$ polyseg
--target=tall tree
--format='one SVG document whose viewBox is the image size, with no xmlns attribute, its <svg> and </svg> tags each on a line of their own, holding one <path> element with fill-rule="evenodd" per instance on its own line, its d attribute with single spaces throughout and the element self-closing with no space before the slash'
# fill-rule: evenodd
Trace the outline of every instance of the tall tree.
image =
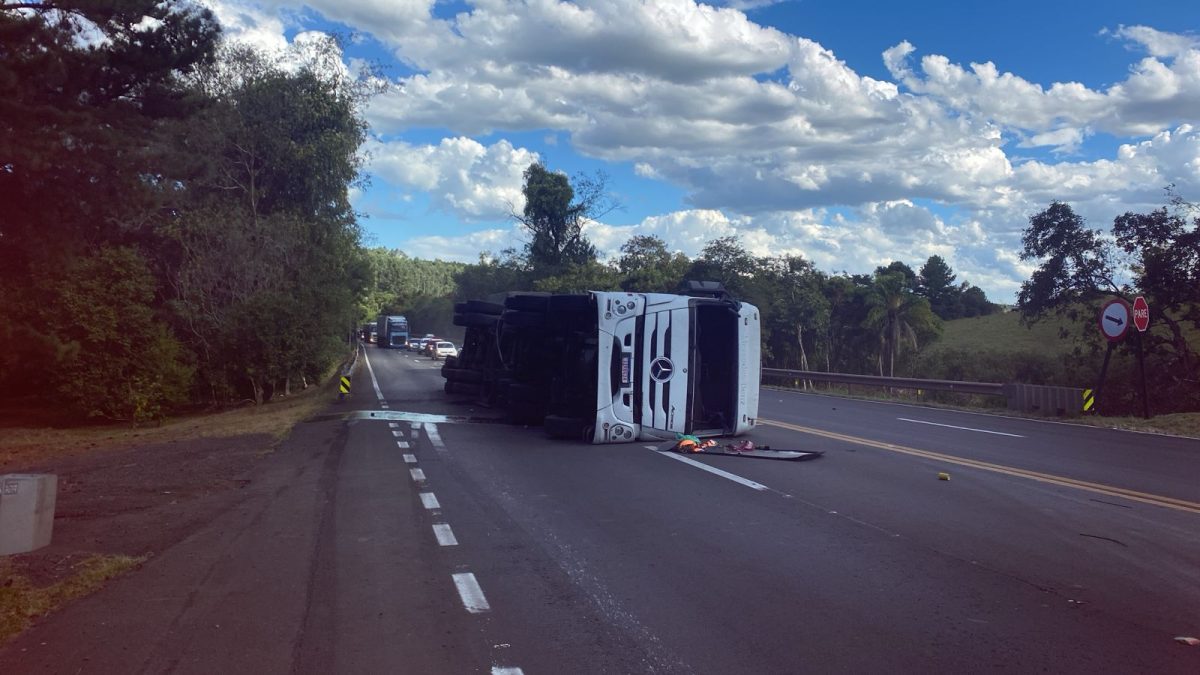
<svg viewBox="0 0 1200 675">
<path fill-rule="evenodd" d="M 652 235 L 639 235 L 630 238 L 621 248 L 621 256 L 617 262 L 618 269 L 623 278 L 620 283 L 621 288 L 626 291 L 671 293 L 677 290 L 691 263 L 683 253 L 671 253 L 662 239 Z"/>
<path fill-rule="evenodd" d="M 936 334 L 940 331 L 940 326 L 926 299 L 916 295 L 907 288 L 907 280 L 902 272 L 884 272 L 876 276 L 868 298 L 869 309 L 866 324 L 878 331 L 880 338 L 879 370 L 882 376 L 886 360 L 888 376 L 894 376 L 896 357 L 899 350 L 906 345 L 915 351 L 918 347 L 919 333 Z"/>
<path fill-rule="evenodd" d="M 941 256 L 934 255 L 929 257 L 920 270 L 916 292 L 929 300 L 932 311 L 945 321 L 963 316 L 963 310 L 960 289 L 954 284 L 956 276 L 946 262 Z"/>
<path fill-rule="evenodd" d="M 1088 228 L 1084 219 L 1076 214 L 1068 204 L 1055 201 L 1045 210 L 1029 218 L 1029 227 L 1023 232 L 1021 260 L 1039 260 L 1041 264 L 1028 281 L 1023 283 L 1018 298 L 1018 305 L 1025 321 L 1034 321 L 1051 311 L 1067 314 L 1072 320 L 1079 320 L 1083 302 L 1093 301 L 1105 293 L 1119 293 L 1120 289 L 1115 280 L 1114 251 L 1099 231 Z"/>
<path fill-rule="evenodd" d="M 564 173 L 548 171 L 541 163 L 533 163 L 525 171 L 523 192 L 525 204 L 522 214 L 513 216 L 530 232 L 531 238 L 526 248 L 528 261 L 536 277 L 550 276 L 563 273 L 568 266 L 583 265 L 596 259 L 596 251 L 583 232 L 583 226 L 588 222 L 602 217 L 616 207 L 607 194 L 607 178 L 601 173 L 592 178 L 577 175 L 575 187 Z"/>
</svg>

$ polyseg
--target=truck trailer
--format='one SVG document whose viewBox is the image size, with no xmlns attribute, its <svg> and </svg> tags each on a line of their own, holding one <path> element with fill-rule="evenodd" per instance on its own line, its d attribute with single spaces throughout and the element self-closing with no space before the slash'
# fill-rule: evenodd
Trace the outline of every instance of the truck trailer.
<svg viewBox="0 0 1200 675">
<path fill-rule="evenodd" d="M 761 347 L 759 309 L 737 300 L 713 282 L 691 282 L 683 294 L 638 293 L 595 291 L 583 294 L 512 293 L 456 304 L 454 322 L 467 329 L 458 358 L 448 358 L 442 371 L 449 396 L 505 409 L 513 421 L 544 425 L 549 435 L 597 443 L 672 440 L 679 434 L 702 436 L 736 436 L 751 430 L 757 422 Z"/>
<path fill-rule="evenodd" d="M 380 347 L 391 348 L 403 348 L 407 346 L 409 335 L 409 329 L 407 320 L 404 316 L 396 315 L 382 315 L 378 318 L 377 327 L 377 342 Z"/>
</svg>

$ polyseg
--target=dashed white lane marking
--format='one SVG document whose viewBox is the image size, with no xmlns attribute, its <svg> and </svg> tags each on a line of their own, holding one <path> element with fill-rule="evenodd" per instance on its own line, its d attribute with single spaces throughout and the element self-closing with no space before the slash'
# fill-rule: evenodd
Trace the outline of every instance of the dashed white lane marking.
<svg viewBox="0 0 1200 675">
<path fill-rule="evenodd" d="M 425 431 L 431 443 L 436 450 L 445 452 L 446 448 L 441 438 L 436 424 L 430 423 L 425 425 Z"/>
<path fill-rule="evenodd" d="M 404 434 L 403 430 L 393 430 L 392 433 L 394 437 L 402 437 L 405 435 Z"/>
<path fill-rule="evenodd" d="M 971 431 L 1018 438 L 1025 438 L 1021 435 L 996 431 L 946 424 L 900 417 L 898 420 L 914 423 Z"/>
<path fill-rule="evenodd" d="M 434 493 L 430 492 L 421 492 L 420 496 L 423 506 L 428 510 L 436 510 L 441 508 L 439 502 Z"/>
<path fill-rule="evenodd" d="M 491 670 L 491 675 L 523 675 L 522 669 L 518 667 L 509 667 L 493 666 Z"/>
<path fill-rule="evenodd" d="M 422 469 L 418 468 L 414 468 L 409 470 L 413 481 L 418 482 L 426 481 L 426 477 Z"/>
<path fill-rule="evenodd" d="M 434 533 L 440 546 L 457 546 L 458 542 L 449 524 L 441 523 L 436 523 L 432 525 Z"/>
<path fill-rule="evenodd" d="M 374 390 L 381 404 L 387 403 L 379 386 L 376 376 L 371 365 L 369 357 L 367 353 L 368 350 L 364 350 L 364 360 L 367 366 L 370 375 Z"/>
<path fill-rule="evenodd" d="M 759 491 L 768 490 L 768 487 L 759 483 L 708 465 L 702 463 L 669 451 L 658 451 L 660 455 L 679 461 L 716 475 Z M 657 447 L 648 445 L 647 444 L 646 448 L 657 451 Z"/>
<path fill-rule="evenodd" d="M 414 430 L 419 430 L 423 424 L 419 422 L 411 422 L 410 424 L 410 428 Z"/>
<path fill-rule="evenodd" d="M 471 613 L 482 613 L 490 611 L 490 607 L 473 573 L 457 573 L 452 575 L 455 584 L 465 608 Z"/>
<path fill-rule="evenodd" d="M 411 438 L 416 440 L 419 436 L 420 431 L 415 429 L 411 431 Z"/>
<path fill-rule="evenodd" d="M 411 464 L 416 464 L 417 462 L 415 455 L 406 453 L 402 456 L 405 462 Z"/>
<path fill-rule="evenodd" d="M 389 422 L 388 424 L 389 428 L 396 429 L 399 425 L 399 424 L 395 422 Z"/>
<path fill-rule="evenodd" d="M 386 402 L 382 402 L 379 404 L 382 409 L 387 409 L 390 407 L 389 406 Z"/>
<path fill-rule="evenodd" d="M 410 445 L 407 441 L 397 441 L 397 446 L 402 449 L 407 449 L 411 446 Z"/>
</svg>

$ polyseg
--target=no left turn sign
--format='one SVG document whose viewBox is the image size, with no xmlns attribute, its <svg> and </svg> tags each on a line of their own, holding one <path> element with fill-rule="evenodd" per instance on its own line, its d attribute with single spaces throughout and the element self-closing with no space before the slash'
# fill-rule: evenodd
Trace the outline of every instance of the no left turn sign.
<svg viewBox="0 0 1200 675">
<path fill-rule="evenodd" d="M 1108 301 L 1102 308 L 1099 319 L 1100 328 L 1105 337 L 1110 341 L 1115 342 L 1122 340 L 1125 336 L 1129 329 L 1132 317 L 1130 306 L 1123 300 L 1114 298 Z"/>
</svg>

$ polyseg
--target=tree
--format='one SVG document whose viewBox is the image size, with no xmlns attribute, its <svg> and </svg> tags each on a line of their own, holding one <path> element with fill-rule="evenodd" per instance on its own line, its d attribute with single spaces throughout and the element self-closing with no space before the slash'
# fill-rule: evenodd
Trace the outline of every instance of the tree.
<svg viewBox="0 0 1200 675">
<path fill-rule="evenodd" d="M 883 375 L 885 356 L 888 376 L 894 376 L 897 351 L 906 344 L 915 351 L 918 347 L 919 333 L 937 335 L 940 331 L 940 325 L 930 308 L 928 300 L 916 295 L 906 288 L 907 281 L 903 273 L 898 271 L 877 273 L 868 296 L 869 310 L 865 324 L 877 331 L 880 339 L 879 372 Z"/>
<path fill-rule="evenodd" d="M 757 261 L 742 245 L 738 236 L 731 235 L 710 241 L 705 246 L 686 274 L 685 280 L 718 281 L 734 294 L 743 295 L 748 288 L 757 268 Z"/>
<path fill-rule="evenodd" d="M 933 312 L 945 321 L 965 315 L 960 290 L 954 283 L 956 276 L 942 257 L 934 255 L 929 257 L 920 270 L 916 292 L 929 300 Z"/>
<path fill-rule="evenodd" d="M 662 239 L 652 235 L 639 235 L 630 238 L 620 249 L 622 255 L 617 262 L 618 270 L 623 278 L 620 283 L 621 289 L 626 291 L 671 293 L 677 290 L 691 263 L 683 253 L 671 253 Z"/>
<path fill-rule="evenodd" d="M 1116 285 L 1113 262 L 1114 254 L 1111 244 L 1107 243 L 1100 232 L 1087 228 L 1083 218 L 1075 214 L 1069 205 L 1055 201 L 1045 210 L 1031 217 L 1022 238 L 1021 260 L 1041 260 L 1040 266 L 1022 286 L 1017 300 L 1024 320 L 1035 321 L 1051 311 L 1068 315 L 1072 320 L 1078 320 L 1083 303 L 1094 301 L 1105 293 L 1119 293 L 1120 288 Z"/>
<path fill-rule="evenodd" d="M 875 277 L 888 273 L 898 273 L 902 275 L 903 279 L 903 286 L 907 291 L 916 292 L 919 287 L 919 280 L 918 276 L 910 266 L 901 261 L 893 261 L 889 265 L 877 267 L 874 273 Z"/>
<path fill-rule="evenodd" d="M 536 277 L 559 275 L 570 265 L 582 265 L 595 260 L 596 250 L 583 233 L 583 224 L 607 215 L 615 206 L 606 192 L 607 179 L 601 172 L 594 177 L 578 176 L 574 187 L 565 174 L 549 171 L 539 163 L 533 163 L 525 170 L 523 191 L 525 204 L 522 214 L 512 216 L 523 224 L 532 237 L 525 249 L 528 261 Z"/>
</svg>

